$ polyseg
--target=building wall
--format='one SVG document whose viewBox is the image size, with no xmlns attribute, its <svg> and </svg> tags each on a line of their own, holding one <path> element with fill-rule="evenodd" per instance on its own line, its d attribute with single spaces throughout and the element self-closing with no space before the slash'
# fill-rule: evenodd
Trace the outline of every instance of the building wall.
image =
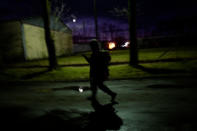
<svg viewBox="0 0 197 131">
<path fill-rule="evenodd" d="M 5 22 L 1 22 L 0 25 L 0 58 L 0 62 L 3 63 L 11 62 L 20 60 L 24 60 L 23 53 L 24 55 L 22 43 L 21 28 L 21 23 L 18 21 L 7 21 Z"/>
<path fill-rule="evenodd" d="M 59 56 L 66 55 L 70 55 L 72 53 L 73 43 L 72 38 L 72 34 L 67 32 L 68 33 L 62 32 L 52 31 L 52 35 L 55 41 L 56 55 Z"/>
<path fill-rule="evenodd" d="M 83 44 L 73 44 L 73 51 L 72 49 L 73 53 L 75 53 L 84 52 L 92 50 L 90 48 L 90 47 L 89 43 L 85 43 Z"/>
<path fill-rule="evenodd" d="M 24 44 L 25 56 L 26 60 L 30 60 L 37 59 L 47 58 L 48 56 L 48 54 L 45 41 L 44 32 L 43 28 L 40 27 L 27 24 L 23 24 L 23 29 L 24 33 L 23 31 Z"/>
<path fill-rule="evenodd" d="M 25 56 L 26 60 L 29 60 L 47 58 L 48 56 L 47 48 L 46 46 L 44 33 L 44 29 L 40 27 L 28 24 L 23 24 L 24 34 L 25 52 Z M 51 34 L 53 34 L 55 42 L 56 54 L 58 56 L 71 54 L 72 52 L 72 34 L 60 32 L 55 32 L 55 31 Z"/>
</svg>

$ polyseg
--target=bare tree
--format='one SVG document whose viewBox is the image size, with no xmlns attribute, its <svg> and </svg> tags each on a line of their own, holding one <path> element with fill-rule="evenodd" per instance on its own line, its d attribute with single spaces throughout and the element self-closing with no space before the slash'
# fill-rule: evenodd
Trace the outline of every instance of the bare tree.
<svg viewBox="0 0 197 131">
<path fill-rule="evenodd" d="M 117 17 L 123 17 L 127 18 L 128 16 L 128 8 L 123 7 L 123 8 L 114 7 L 113 9 L 108 12 Z"/>
<path fill-rule="evenodd" d="M 130 42 L 130 65 L 138 65 L 138 46 L 137 42 L 136 29 L 136 0 L 128 0 L 128 16 L 129 22 Z"/>
<path fill-rule="evenodd" d="M 65 7 L 67 6 L 62 2 L 64 1 L 58 1 L 55 0 L 51 1 L 51 5 L 52 3 L 53 5 L 51 8 L 51 13 L 50 13 L 52 16 L 50 20 L 50 26 L 52 29 L 53 30 L 57 30 L 63 32 L 67 30 L 66 25 L 65 27 L 61 26 L 59 26 L 59 22 L 63 22 L 62 19 L 63 16 L 64 18 L 64 13 L 69 11 L 71 9 Z M 54 37 L 58 34 L 54 31 L 52 31 L 51 34 L 53 38 L 54 39 L 56 38 Z"/>
<path fill-rule="evenodd" d="M 57 68 L 58 64 L 57 62 L 55 49 L 54 40 L 52 38 L 50 28 L 50 5 L 49 0 L 42 0 L 43 12 L 44 27 L 45 31 L 45 39 L 48 51 L 49 59 L 49 70 L 52 70 Z"/>
<path fill-rule="evenodd" d="M 130 57 L 130 65 L 138 65 L 138 46 L 137 42 L 136 27 L 136 18 L 137 14 L 139 16 L 143 15 L 143 12 L 141 10 L 143 2 L 142 1 L 137 3 L 136 0 L 128 0 L 128 8 L 122 7 L 123 8 L 118 7 L 112 8 L 114 9 L 108 12 L 112 13 L 112 14 L 117 17 L 128 18 L 129 26 L 129 30 L 130 46 L 130 55 L 129 53 Z"/>
<path fill-rule="evenodd" d="M 51 11 L 53 15 L 55 15 L 57 19 L 55 20 L 61 19 L 66 22 L 70 22 L 72 20 L 77 18 L 72 12 L 70 7 L 63 1 L 65 0 L 51 0 L 51 2 L 53 6 L 51 7 Z"/>
<path fill-rule="evenodd" d="M 129 12 L 128 7 L 122 7 L 114 6 L 116 7 L 112 7 L 114 8 L 108 12 L 113 15 L 113 16 L 125 18 L 128 18 Z M 142 1 L 137 1 L 136 4 L 136 16 L 143 16 L 144 15 L 144 11 L 143 13 L 142 9 L 144 5 L 144 2 Z"/>
<path fill-rule="evenodd" d="M 55 18 L 51 20 L 54 20 L 52 21 L 51 22 L 51 27 L 53 28 L 57 28 L 58 25 L 58 22 L 69 22 L 77 19 L 77 18 L 72 12 L 71 14 L 71 10 L 63 0 L 51 0 L 51 2 L 53 6 L 51 8 L 51 15 Z M 64 27 L 66 28 L 58 28 L 60 31 L 64 31 L 68 28 Z"/>
<path fill-rule="evenodd" d="M 55 44 L 54 40 L 55 32 L 51 32 L 51 27 L 53 28 L 57 28 L 58 24 L 59 20 L 60 22 L 63 15 L 65 19 L 66 20 L 76 18 L 73 14 L 70 14 L 70 8 L 67 7 L 66 4 L 63 3 L 63 0 L 62 1 L 50 0 L 42 0 L 43 12 L 44 27 L 45 31 L 45 39 L 48 51 L 49 57 L 49 68 L 50 70 L 55 69 L 57 68 L 58 64 L 56 56 Z M 64 31 L 68 28 L 64 27 L 66 28 L 58 28 L 60 31 Z M 50 19 L 51 14 L 52 14 L 54 18 Z M 50 5 L 53 4 L 53 6 Z"/>
</svg>

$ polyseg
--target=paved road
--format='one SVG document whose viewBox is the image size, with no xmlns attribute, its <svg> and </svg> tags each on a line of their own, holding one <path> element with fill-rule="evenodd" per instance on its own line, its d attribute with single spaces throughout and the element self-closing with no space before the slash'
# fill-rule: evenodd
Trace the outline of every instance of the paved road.
<svg viewBox="0 0 197 131">
<path fill-rule="evenodd" d="M 117 100 L 120 104 L 112 106 L 108 105 L 111 98 L 99 90 L 98 94 L 99 110 L 100 111 L 95 111 L 89 100 L 85 99 L 92 93 L 88 90 L 89 82 L 78 82 L 68 83 L 64 82 L 50 83 L 30 83 L 26 82 L 20 83 L 2 83 L 0 91 L 0 112 L 2 123 L 6 128 L 4 129 L 9 130 L 19 128 L 22 130 L 36 130 L 40 129 L 45 130 L 55 130 L 59 131 L 70 130 L 91 130 L 106 131 L 110 130 L 131 131 L 184 131 L 197 130 L 196 126 L 197 122 L 196 102 L 197 98 L 197 82 L 195 78 L 168 78 L 164 79 L 146 79 L 124 80 L 107 81 L 106 84 L 114 91 L 118 93 Z M 78 90 L 79 87 L 85 88 L 81 94 Z M 110 109 L 115 109 L 115 113 Z"/>
</svg>

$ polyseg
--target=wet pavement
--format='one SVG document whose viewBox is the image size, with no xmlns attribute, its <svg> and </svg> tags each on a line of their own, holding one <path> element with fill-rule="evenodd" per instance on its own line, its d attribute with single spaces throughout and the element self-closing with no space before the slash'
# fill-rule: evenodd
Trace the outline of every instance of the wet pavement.
<svg viewBox="0 0 197 131">
<path fill-rule="evenodd" d="M 87 98 L 91 93 L 89 89 L 89 82 L 70 82 L 72 83 L 64 82 L 23 82 L 1 83 L 0 94 L 0 112 L 2 129 L 6 131 L 15 129 L 26 130 L 37 130 L 78 131 L 82 130 L 85 131 L 89 130 L 93 131 L 110 131 L 112 130 L 127 131 L 193 131 L 197 130 L 196 123 L 197 125 L 197 107 L 196 103 L 197 97 L 197 83 L 196 78 L 166 78 L 161 79 L 144 79 L 122 80 L 107 81 L 106 84 L 110 89 L 118 93 L 117 100 L 120 103 L 114 105 L 110 103 L 110 97 L 101 91 L 99 89 L 97 101 L 92 102 L 87 100 Z"/>
</svg>

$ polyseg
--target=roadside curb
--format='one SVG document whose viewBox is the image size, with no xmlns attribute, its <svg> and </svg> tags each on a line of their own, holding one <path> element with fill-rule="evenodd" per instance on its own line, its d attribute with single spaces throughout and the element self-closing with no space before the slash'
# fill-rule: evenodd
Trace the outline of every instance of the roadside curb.
<svg viewBox="0 0 197 131">
<path fill-rule="evenodd" d="M 112 81 L 127 80 L 135 80 L 150 79 L 161 79 L 176 78 L 196 78 L 197 76 L 197 75 L 175 75 L 171 76 L 153 76 L 147 77 L 149 76 L 145 77 L 138 77 L 128 78 L 112 79 L 106 80 L 106 82 L 108 81 Z M 67 80 L 63 81 L 62 80 L 46 81 L 38 81 L 24 80 L 21 80 L 17 81 L 0 81 L 1 85 L 3 83 L 62 83 L 66 82 L 70 83 L 77 82 L 89 82 L 89 80 L 80 80 L 66 81 Z"/>
</svg>

